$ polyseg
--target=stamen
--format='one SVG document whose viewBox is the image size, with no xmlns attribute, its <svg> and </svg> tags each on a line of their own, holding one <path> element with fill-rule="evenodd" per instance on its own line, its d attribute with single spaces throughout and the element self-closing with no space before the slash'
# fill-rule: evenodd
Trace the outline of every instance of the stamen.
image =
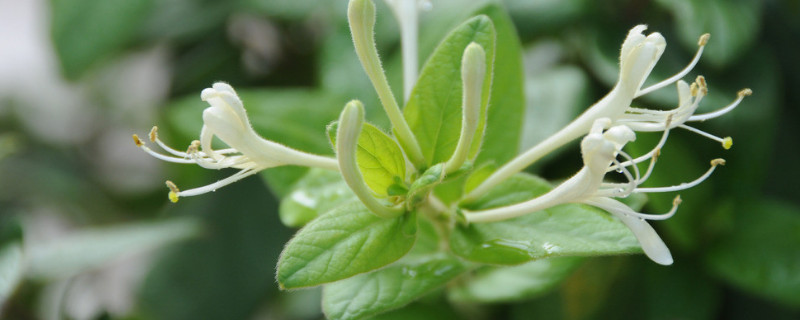
<svg viewBox="0 0 800 320">
<path fill-rule="evenodd" d="M 170 190 L 169 194 L 168 192 L 168 197 L 170 201 L 174 203 L 178 202 L 179 198 L 180 191 L 175 184 L 171 181 L 167 180 L 166 183 L 167 186 Z"/>
<path fill-rule="evenodd" d="M 715 159 L 711 161 L 711 167 L 703 175 L 691 182 L 686 183 L 682 183 L 679 185 L 667 187 L 641 188 L 636 188 L 633 192 L 643 192 L 647 193 L 652 192 L 669 192 L 683 190 L 691 188 L 699 184 L 708 178 L 714 171 L 717 166 L 725 164 L 725 160 L 720 158 L 721 159 Z"/>
<path fill-rule="evenodd" d="M 739 91 L 737 95 L 737 99 L 733 102 L 727 106 L 719 110 L 703 114 L 695 115 L 691 116 L 687 121 L 703 121 L 721 116 L 735 109 L 746 96 L 750 96 L 753 92 L 748 87 Z"/>
<path fill-rule="evenodd" d="M 193 196 L 216 191 L 217 189 L 233 183 L 237 181 L 259 172 L 261 168 L 252 167 L 250 168 L 246 168 L 226 178 L 205 186 L 183 191 L 175 192 L 178 189 L 176 188 L 170 192 L 170 199 L 172 199 L 172 192 L 174 192 L 176 200 L 172 202 L 176 202 L 178 196 L 182 197 Z"/>
<path fill-rule="evenodd" d="M 152 142 L 155 142 L 157 139 L 157 132 L 158 128 L 157 126 L 153 126 L 149 134 L 149 137 Z"/>
<path fill-rule="evenodd" d="M 706 33 L 701 36 L 698 41 L 698 49 L 692 61 L 682 70 L 677 74 L 669 78 L 640 91 L 634 97 L 639 97 L 654 91 L 662 88 L 682 78 L 688 74 L 695 66 L 699 60 L 703 52 L 705 46 L 710 38 L 710 34 Z"/>
<path fill-rule="evenodd" d="M 722 145 L 724 149 L 729 150 L 733 142 L 731 137 L 721 138 L 708 133 L 698 129 L 683 124 L 678 127 L 695 133 L 718 142 Z"/>
</svg>

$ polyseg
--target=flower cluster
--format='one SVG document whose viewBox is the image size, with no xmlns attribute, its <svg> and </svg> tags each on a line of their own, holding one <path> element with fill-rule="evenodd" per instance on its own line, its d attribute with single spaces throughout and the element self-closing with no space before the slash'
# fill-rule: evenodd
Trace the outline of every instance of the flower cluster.
<svg viewBox="0 0 800 320">
<path fill-rule="evenodd" d="M 658 215 L 636 212 L 615 198 L 626 197 L 633 193 L 672 192 L 691 188 L 709 177 L 716 167 L 725 163 L 723 159 L 715 159 L 706 173 L 692 182 L 670 187 L 641 187 L 653 170 L 672 128 L 686 129 L 719 142 L 727 150 L 733 143 L 729 137 L 721 138 L 692 127 L 686 123 L 716 118 L 734 109 L 751 90 L 744 88 L 730 105 L 706 114 L 694 114 L 708 90 L 705 78 L 699 76 L 690 85 L 682 80 L 696 65 L 709 38 L 708 34 L 701 36 L 694 59 L 678 74 L 648 87 L 642 87 L 665 49 L 667 41 L 658 33 L 643 34 L 647 26 L 639 25 L 630 30 L 620 50 L 620 71 L 618 82 L 609 93 L 560 131 L 497 169 L 461 199 L 448 206 L 431 194 L 424 194 L 427 205 L 453 218 L 460 211 L 468 223 L 484 223 L 509 219 L 566 203 L 580 203 L 603 209 L 619 219 L 633 232 L 648 257 L 659 264 L 672 264 L 672 257 L 665 244 L 646 220 L 662 220 L 672 217 L 681 201 L 677 196 L 669 213 Z M 300 165 L 341 171 L 343 179 L 365 206 L 375 215 L 385 218 L 397 217 L 412 209 L 401 203 L 385 203 L 369 189 L 357 163 L 356 154 L 364 120 L 364 108 L 360 101 L 351 101 L 343 108 L 336 131 L 335 158 L 305 153 L 260 137 L 251 126 L 241 100 L 230 85 L 218 82 L 201 93 L 201 99 L 211 104 L 203 113 L 204 124 L 198 140 L 192 142 L 185 152 L 173 149 L 159 140 L 155 126 L 148 139 L 167 153 L 154 152 L 137 135 L 132 136 L 137 146 L 158 159 L 179 163 L 193 163 L 208 169 L 234 168 L 241 170 L 231 176 L 203 187 L 181 191 L 169 180 L 169 200 L 206 193 L 268 168 L 285 165 Z M 581 137 L 581 151 L 584 165 L 576 174 L 545 194 L 521 203 L 475 211 L 463 210 L 457 206 L 468 204 L 550 152 Z M 371 0 L 352 0 L 347 11 L 356 52 L 392 124 L 395 139 L 411 167 L 422 170 L 425 166 L 419 143 L 402 115 L 381 66 L 374 40 L 375 8 Z M 469 158 L 469 147 L 481 139 L 481 100 L 487 66 L 485 49 L 473 41 L 464 49 L 461 62 L 462 96 L 462 125 L 457 147 L 448 161 L 441 163 L 441 175 L 438 179 L 463 169 Z M 416 4 L 408 1 L 389 1 L 402 25 L 407 98 L 416 78 Z M 656 110 L 632 107 L 632 100 L 674 83 L 677 87 L 678 105 L 672 110 Z M 636 138 L 636 132 L 662 132 L 661 139 L 652 150 L 634 158 L 622 149 Z M 614 170 L 624 175 L 626 182 L 605 182 L 605 176 Z M 215 150 L 211 144 L 215 136 L 229 147 Z M 648 161 L 647 169 L 642 173 L 638 164 Z M 419 176 L 422 172 L 416 172 L 409 177 Z"/>
</svg>

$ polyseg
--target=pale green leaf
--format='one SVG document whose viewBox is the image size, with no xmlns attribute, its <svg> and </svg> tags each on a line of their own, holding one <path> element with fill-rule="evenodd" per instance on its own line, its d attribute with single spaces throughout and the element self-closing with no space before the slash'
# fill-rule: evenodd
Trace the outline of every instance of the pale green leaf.
<svg viewBox="0 0 800 320">
<path fill-rule="evenodd" d="M 465 268 L 459 260 L 442 254 L 410 257 L 383 269 L 327 285 L 323 288 L 323 310 L 329 319 L 360 319 L 371 316 L 409 304 L 431 290 L 442 286 L 463 272 Z"/>
<path fill-rule="evenodd" d="M 381 218 L 374 215 L 359 202 L 355 201 L 341 206 L 313 220 L 297 232 L 294 238 L 288 242 L 278 262 L 277 279 L 282 288 L 291 288 L 310 287 L 347 278 L 385 266 L 403 257 L 412 247 L 416 238 L 416 215 L 410 214 L 388 219 Z"/>
<path fill-rule="evenodd" d="M 495 264 L 517 264 L 542 258 L 557 256 L 591 256 L 642 252 L 639 244 L 629 229 L 621 222 L 604 211 L 589 206 L 576 204 L 564 204 L 508 220 L 489 223 L 475 223 L 465 227 L 460 225 L 453 232 L 450 243 L 452 251 L 462 257 L 471 261 Z M 550 190 L 549 183 L 539 178 L 525 174 L 518 174 L 490 191 L 469 208 L 473 210 L 496 207 L 517 203 L 533 198 Z"/>
<path fill-rule="evenodd" d="M 376 127 L 368 123 L 364 123 L 358 138 L 356 154 L 357 164 L 365 182 L 375 194 L 380 197 L 387 197 L 389 194 L 389 189 L 395 185 L 403 183 L 406 175 L 405 158 L 403 153 L 395 141 L 385 133 Z M 338 122 L 334 122 L 327 127 L 327 132 L 332 144 L 336 146 L 336 131 L 338 127 Z"/>
<path fill-rule="evenodd" d="M 428 166 L 447 161 L 455 150 L 460 134 L 462 108 L 461 58 L 465 49 L 473 41 L 482 46 L 486 54 L 486 75 L 483 86 L 481 115 L 485 116 L 490 92 L 494 61 L 495 31 L 491 20 L 485 16 L 479 16 L 466 21 L 450 33 L 436 49 L 424 66 L 404 110 L 404 116 L 419 143 Z M 486 123 L 483 117 L 479 129 Z M 475 143 L 480 145 L 480 139 L 476 139 Z M 482 136 L 482 130 L 476 136 Z"/>
<path fill-rule="evenodd" d="M 287 226 L 292 227 L 299 227 L 304 225 L 313 219 L 338 206 L 355 198 L 355 196 L 346 184 L 339 173 L 335 171 L 313 168 L 302 178 L 294 185 L 293 190 L 286 195 L 281 201 L 279 209 L 280 220 Z"/>
<path fill-rule="evenodd" d="M 62 279 L 103 265 L 121 256 L 150 250 L 196 235 L 200 227 L 197 220 L 186 218 L 180 218 L 163 221 L 131 224 L 81 230 L 69 235 L 56 241 L 35 246 L 26 252 L 27 262 L 27 275 L 35 278 L 48 279 Z"/>
<path fill-rule="evenodd" d="M 517 301 L 532 298 L 546 293 L 557 286 L 578 267 L 584 259 L 580 257 L 556 257 L 537 260 L 514 266 L 500 267 L 488 266 L 477 270 L 474 275 L 465 278 L 464 282 L 450 290 L 450 298 L 457 301 L 491 303 Z"/>
</svg>

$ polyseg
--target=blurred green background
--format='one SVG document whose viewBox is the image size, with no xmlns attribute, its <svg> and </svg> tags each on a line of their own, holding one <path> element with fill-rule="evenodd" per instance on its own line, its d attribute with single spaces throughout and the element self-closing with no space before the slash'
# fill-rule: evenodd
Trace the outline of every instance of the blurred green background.
<svg viewBox="0 0 800 320">
<path fill-rule="evenodd" d="M 257 131 L 267 137 L 307 151 L 331 154 L 323 130 L 350 98 L 365 101 L 372 122 L 387 127 L 378 100 L 353 51 L 346 20 L 346 0 L 213 0 L 0 0 L 0 163 L 0 306 L 8 319 L 321 319 L 318 289 L 279 293 L 273 276 L 278 254 L 294 231 L 280 224 L 277 199 L 289 186 L 267 187 L 263 179 L 250 178 L 208 194 L 168 204 L 164 179 L 185 187 L 205 185 L 231 173 L 159 162 L 135 148 L 130 134 L 146 134 L 152 125 L 159 125 L 162 138 L 180 149 L 198 136 L 204 104 L 198 93 L 216 81 L 227 81 L 241 93 Z M 673 251 L 676 263 L 670 267 L 657 266 L 642 255 L 588 259 L 566 281 L 527 300 L 489 305 L 446 303 L 438 293 L 382 318 L 567 319 L 800 319 L 800 172 L 795 163 L 800 157 L 800 96 L 794 94 L 800 83 L 800 2 L 792 0 L 505 0 L 524 44 L 527 109 L 521 148 L 527 148 L 559 128 L 607 92 L 616 80 L 618 51 L 628 29 L 643 22 L 664 35 L 669 45 L 649 81 L 661 80 L 678 71 L 692 58 L 700 33 L 713 34 L 701 62 L 688 78 L 701 74 L 709 81 L 710 93 L 698 112 L 713 110 L 733 101 L 739 89 L 749 87 L 755 92 L 734 112 L 699 126 L 707 132 L 735 138 L 731 151 L 688 132 L 673 131 L 650 183 L 666 186 L 695 178 L 707 168 L 709 159 L 721 157 L 729 161 L 701 186 L 682 193 L 683 204 L 674 218 L 654 225 Z M 432 9 L 421 12 L 420 58 L 423 62 L 443 35 L 485 1 L 431 1 Z M 398 27 L 384 2 L 378 1 L 377 42 L 396 96 L 401 92 Z M 579 151 L 574 144 L 529 169 L 549 179 L 564 179 L 580 167 Z M 670 87 L 634 103 L 638 106 L 672 107 L 676 95 Z M 674 195 L 651 196 L 646 212 L 666 212 Z M 38 263 L 37 269 L 22 277 L 14 263 L 20 252 Z M 303 169 L 286 168 L 265 172 L 262 178 L 298 176 Z M 48 254 L 54 243 L 71 249 L 69 256 Z M 659 137 L 640 135 L 641 149 Z M 9 290 L 4 279 L 22 279 Z"/>
</svg>

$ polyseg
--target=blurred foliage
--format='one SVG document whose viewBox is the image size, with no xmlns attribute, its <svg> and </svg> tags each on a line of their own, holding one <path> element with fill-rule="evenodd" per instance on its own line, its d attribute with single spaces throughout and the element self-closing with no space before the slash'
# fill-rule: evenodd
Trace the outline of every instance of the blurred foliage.
<svg viewBox="0 0 800 320">
<path fill-rule="evenodd" d="M 797 139 L 800 135 L 800 98 L 792 91 L 800 85 L 800 4 L 792 0 L 689 0 L 669 1 L 505 0 L 505 6 L 522 41 L 525 111 L 520 148 L 528 147 L 575 116 L 606 93 L 617 77 L 617 51 L 629 27 L 647 22 L 650 31 L 660 31 L 670 44 L 650 79 L 654 82 L 678 71 L 694 54 L 698 35 L 708 31 L 713 35 L 700 64 L 689 76 L 705 75 L 711 92 L 698 111 L 714 110 L 732 101 L 738 89 L 750 86 L 754 92 L 733 114 L 701 125 L 706 131 L 734 137 L 734 147 L 728 151 L 689 132 L 673 132 L 650 182 L 654 185 L 671 185 L 703 173 L 710 158 L 724 157 L 729 162 L 701 186 L 682 193 L 684 201 L 676 217 L 655 225 L 675 253 L 675 266 L 659 267 L 641 256 L 589 258 L 548 258 L 510 267 L 483 267 L 453 280 L 451 295 L 435 290 L 402 308 L 380 315 L 375 319 L 533 319 L 679 319 L 797 319 L 800 315 L 800 198 Z M 202 230 L 197 237 L 162 249 L 135 290 L 134 307 L 125 315 L 104 312 L 95 319 L 321 319 L 320 290 L 279 292 L 274 277 L 279 253 L 293 232 L 280 223 L 277 197 L 289 196 L 307 170 L 299 168 L 270 169 L 262 174 L 271 190 L 260 179 L 250 178 L 210 194 L 168 205 L 163 185 L 154 183 L 144 191 L 119 194 L 98 177 L 92 152 L 100 137 L 66 146 L 36 136 L 8 109 L 25 107 L 0 96 L 0 307 L 12 319 L 42 319 L 43 297 L 55 284 L 19 274 L 20 242 L 32 233 L 28 217 L 45 212 L 56 215 L 72 228 L 97 236 L 94 228 L 168 223 L 173 216 L 200 218 Z M 98 71 L 111 68 L 118 57 L 159 45 L 169 48 L 169 97 L 152 122 L 162 127 L 161 137 L 175 146 L 186 145 L 199 134 L 203 104 L 199 91 L 217 80 L 232 83 L 240 93 L 256 130 L 265 137 L 311 152 L 332 153 L 324 130 L 350 98 L 364 100 L 369 120 L 385 129 L 387 125 L 375 94 L 354 54 L 345 15 L 346 1 L 284 0 L 211 1 L 207 0 L 49 0 L 49 33 L 63 78 L 90 88 Z M 433 8 L 421 14 L 420 61 L 424 62 L 445 34 L 487 1 L 432 0 Z M 399 40 L 395 18 L 383 2 L 378 0 L 377 44 L 396 96 L 401 96 Z M 577 148 L 570 146 L 530 169 L 549 179 L 564 179 L 579 167 Z M 159 175 L 184 185 L 204 185 L 226 174 L 170 164 Z M 666 88 L 634 104 L 667 109 L 675 103 L 673 88 Z M 353 278 L 336 285 L 344 287 L 399 277 L 396 265 L 379 274 Z M 646 212 L 665 212 L 675 195 L 651 196 Z M 310 209 L 281 207 L 281 220 L 292 215 L 303 225 Z M 452 256 L 432 260 L 399 262 L 410 269 L 451 262 Z M 659 137 L 642 135 L 631 150 L 646 150 Z M 112 237 L 104 239 L 106 250 L 114 251 Z M 418 244 L 424 241 L 426 226 L 420 225 Z M 117 250 L 126 251 L 135 246 L 124 242 Z M 408 303 L 398 294 L 396 307 Z M 326 312 L 343 312 L 328 304 Z"/>
</svg>

